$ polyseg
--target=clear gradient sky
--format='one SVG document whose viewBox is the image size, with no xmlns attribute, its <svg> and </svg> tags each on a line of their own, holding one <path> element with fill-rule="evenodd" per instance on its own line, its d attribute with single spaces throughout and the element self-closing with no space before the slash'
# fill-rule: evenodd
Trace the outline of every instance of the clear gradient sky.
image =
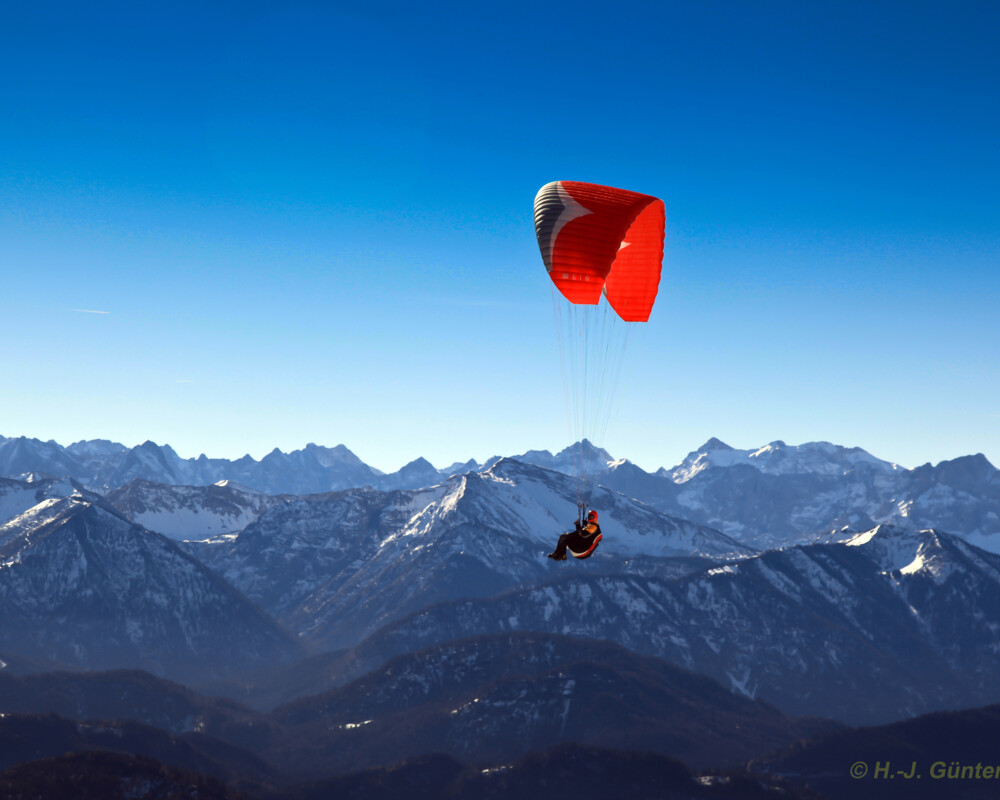
<svg viewBox="0 0 1000 800">
<path fill-rule="evenodd" d="M 980 452 L 1000 466 L 1000 5 L 974 2 L 517 2 L 477 3 L 57 2 L 0 0 L 0 435 L 72 441 L 93 438 L 170 444 L 183 456 L 228 457 L 343 443 L 371 465 L 390 471 L 421 455 L 438 465 L 569 444 L 550 288 L 535 242 L 531 210 L 537 188 L 556 178 L 604 183 L 660 196 L 667 208 L 666 255 L 659 299 L 646 330 L 630 346 L 618 413 L 601 445 L 647 469 L 672 465 L 712 435 L 740 448 L 827 439 L 909 466 Z"/>
</svg>

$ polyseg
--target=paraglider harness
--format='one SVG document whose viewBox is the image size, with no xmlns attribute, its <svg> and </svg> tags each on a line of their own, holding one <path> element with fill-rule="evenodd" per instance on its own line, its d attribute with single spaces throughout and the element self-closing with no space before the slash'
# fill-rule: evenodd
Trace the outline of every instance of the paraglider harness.
<svg viewBox="0 0 1000 800">
<path fill-rule="evenodd" d="M 584 513 L 585 505 L 581 504 L 577 520 L 575 522 L 575 530 L 562 535 L 556 553 L 565 545 L 565 551 L 578 559 L 585 559 L 590 557 L 596 549 L 602 538 L 602 534 L 600 526 L 596 520 L 596 512 L 594 521 L 588 520 Z"/>
</svg>

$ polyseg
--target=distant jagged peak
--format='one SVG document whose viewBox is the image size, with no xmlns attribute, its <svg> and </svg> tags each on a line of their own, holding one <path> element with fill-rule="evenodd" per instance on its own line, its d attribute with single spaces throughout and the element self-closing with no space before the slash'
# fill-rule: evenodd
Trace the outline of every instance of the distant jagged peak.
<svg viewBox="0 0 1000 800">
<path fill-rule="evenodd" d="M 553 455 L 549 450 L 530 450 L 522 454 L 513 456 L 519 462 L 531 464 L 547 469 L 551 469 L 570 474 L 597 473 L 607 470 L 614 459 L 607 451 L 595 445 L 588 439 L 584 438 Z M 487 467 L 491 465 L 492 459 L 483 466 Z"/>
<path fill-rule="evenodd" d="M 323 445 L 318 445 L 314 443 L 308 443 L 305 449 L 319 449 L 333 453 L 341 456 L 356 457 L 354 453 L 344 444 L 340 443 L 332 447 L 330 447 Z"/>
<path fill-rule="evenodd" d="M 25 445 L 32 444 L 41 446 L 60 447 L 60 445 L 52 439 L 44 441 L 35 437 L 30 437 L 23 435 L 20 436 L 5 438 L 0 441 L 11 442 L 21 445 Z"/>
<path fill-rule="evenodd" d="M 305 457 L 313 460 L 325 467 L 337 465 L 349 464 L 353 466 L 362 465 L 361 459 L 342 443 L 333 447 L 329 447 L 310 442 L 303 447 L 286 453 L 278 447 L 273 448 L 262 460 L 296 460 Z"/>
<path fill-rule="evenodd" d="M 409 462 L 400 469 L 400 473 L 404 470 L 410 471 L 423 470 L 429 470 L 436 473 L 437 471 L 431 463 L 424 457 L 418 457 Z"/>
<path fill-rule="evenodd" d="M 153 452 L 163 452 L 176 457 L 178 455 L 169 444 L 160 445 L 151 440 L 147 439 L 135 448 L 137 450 Z"/>
<path fill-rule="evenodd" d="M 405 465 L 394 473 L 379 476 L 373 483 L 376 488 L 385 491 L 416 488 L 417 486 L 428 487 L 452 477 L 437 470 L 426 458 L 418 457 Z"/>
<path fill-rule="evenodd" d="M 331 448 L 313 443 L 308 443 L 302 451 L 294 451 L 291 455 L 301 452 L 313 456 L 324 466 L 330 466 L 348 464 L 355 466 L 363 465 L 362 460 L 342 443 Z"/>
<path fill-rule="evenodd" d="M 449 476 L 457 474 L 464 474 L 470 472 L 477 472 L 483 469 L 485 465 L 481 465 L 473 459 L 463 462 L 456 462 L 437 471 L 443 476 Z"/>
<path fill-rule="evenodd" d="M 955 486 L 982 485 L 991 482 L 996 482 L 1000 485 L 1000 471 L 981 453 L 977 453 L 939 462 L 936 466 L 932 466 L 928 463 L 914 470 L 915 474 L 921 477 L 930 474 L 935 482 Z"/>
<path fill-rule="evenodd" d="M 241 465 L 244 470 L 253 470 L 258 464 L 268 469 L 286 472 L 290 470 L 310 470 L 314 473 L 325 471 L 327 477 L 332 476 L 340 489 L 344 476 L 363 481 L 382 475 L 380 471 L 366 464 L 355 454 L 343 444 L 339 444 L 332 448 L 308 442 L 303 448 L 286 453 L 277 447 L 261 458 L 260 462 L 256 462 L 248 456 L 243 457 Z M 290 491 L 286 487 L 278 491 Z"/>
<path fill-rule="evenodd" d="M 552 453 L 548 450 L 530 450 L 514 458 L 530 463 L 534 463 L 537 461 L 551 461 L 554 457 Z M 495 456 L 494 459 L 498 459 L 503 458 L 500 456 Z"/>
<path fill-rule="evenodd" d="M 596 446 L 586 437 L 559 452 L 555 457 L 558 460 L 563 460 L 575 458 L 581 459 L 587 462 L 602 462 L 606 465 L 614 460 L 608 452 L 602 448 Z"/>
<path fill-rule="evenodd" d="M 717 438 L 713 436 L 700 447 L 695 452 L 704 453 L 715 451 L 731 451 L 736 449 Z"/>
<path fill-rule="evenodd" d="M 993 470 L 997 469 L 983 453 L 977 453 L 972 455 L 964 457 L 981 467 L 985 467 Z"/>
<path fill-rule="evenodd" d="M 75 455 L 86 458 L 106 458 L 112 455 L 124 452 L 129 449 L 125 445 L 105 439 L 93 439 L 91 440 L 80 440 L 71 444 L 66 447 L 66 451 Z"/>
</svg>

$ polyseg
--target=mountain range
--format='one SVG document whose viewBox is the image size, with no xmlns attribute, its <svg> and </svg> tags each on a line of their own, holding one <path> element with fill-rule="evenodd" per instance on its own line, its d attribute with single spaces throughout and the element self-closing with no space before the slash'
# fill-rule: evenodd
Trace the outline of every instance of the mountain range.
<svg viewBox="0 0 1000 800">
<path fill-rule="evenodd" d="M 984 548 L 1000 553 L 1000 473 L 981 453 L 910 470 L 878 459 L 858 448 L 845 448 L 822 442 L 790 447 L 779 441 L 755 450 L 736 450 L 713 438 L 671 470 L 648 474 L 627 462 L 616 462 L 600 479 L 602 484 L 633 496 L 661 511 L 712 526 L 741 541 L 763 549 L 815 541 L 820 534 L 845 528 L 858 532 L 887 523 L 912 529 L 935 528 L 955 533 Z"/>
<path fill-rule="evenodd" d="M 389 476 L 370 469 L 341 445 L 233 462 L 179 459 L 170 448 L 81 441 L 68 447 L 21 438 L 0 441 L 0 593 L 0 715 L 0 734 L 35 743 L 22 752 L 35 759 L 96 746 L 210 774 L 261 797 L 296 778 L 319 781 L 295 792 L 327 791 L 333 775 L 389 780 L 387 765 L 413 759 L 462 782 L 466 763 L 513 769 L 555 745 L 649 751 L 699 769 L 748 762 L 795 781 L 785 753 L 801 738 L 836 735 L 842 725 L 885 724 L 931 712 L 1000 703 L 1000 557 L 988 547 L 997 540 L 1000 487 L 996 470 L 980 455 L 907 470 L 859 450 L 821 443 L 740 451 L 712 439 L 672 469 L 648 473 L 583 441 L 555 455 L 540 450 L 437 470 L 422 459 Z M 590 504 L 599 510 L 604 539 L 591 560 L 556 562 L 544 557 L 577 516 L 580 478 L 563 470 L 589 463 Z M 128 719 L 131 727 L 72 727 L 87 720 Z M 718 773 L 701 786 L 724 786 Z"/>
<path fill-rule="evenodd" d="M 243 768 L 247 777 L 277 781 L 314 779 L 440 753 L 471 763 L 505 763 L 563 742 L 654 752 L 674 757 L 700 768 L 736 763 L 840 726 L 825 720 L 789 718 L 770 705 L 731 693 L 710 679 L 612 644 L 541 634 L 519 633 L 459 641 L 398 657 L 383 668 L 338 688 L 261 714 L 233 702 L 203 697 L 183 687 L 137 671 L 0 677 L 0 737 L 17 738 L 19 748 L 36 747 L 38 758 L 86 748 L 94 736 L 134 740 L 129 752 L 165 760 L 174 767 L 197 769 L 226 779 Z M 68 721 L 103 717 L 131 721 L 129 731 L 120 724 L 73 726 Z M 19 760 L 10 752 L 4 767 Z"/>
<path fill-rule="evenodd" d="M 189 551 L 306 641 L 327 649 L 352 645 L 381 626 L 418 609 L 459 598 L 491 596 L 514 587 L 544 581 L 558 574 L 558 565 L 545 558 L 561 531 L 570 527 L 576 515 L 574 482 L 566 475 L 503 458 L 485 471 L 452 477 L 439 486 L 421 490 L 384 492 L 365 489 L 305 497 L 274 507 L 236 536 L 185 544 Z M 594 496 L 602 509 L 602 528 L 614 545 L 600 550 L 580 568 L 593 572 L 634 572 L 672 576 L 700 565 L 748 555 L 754 551 L 709 528 L 666 516 L 621 494 L 602 489 Z"/>
<path fill-rule="evenodd" d="M 247 668 L 301 656 L 301 645 L 225 581 L 165 537 L 136 526 L 103 501 L 75 494 L 62 499 L 46 499 L 0 526 L 0 652 L 11 651 L 20 656 L 91 669 L 140 666 L 184 678 L 215 672 L 224 665 L 235 663 Z"/>
<path fill-rule="evenodd" d="M 779 440 L 755 449 L 738 450 L 714 438 L 687 455 L 680 464 L 648 473 L 626 459 L 617 459 L 585 440 L 554 454 L 536 449 L 510 458 L 566 474 L 585 466 L 587 484 L 612 488 L 669 515 L 711 527 L 751 547 L 762 549 L 807 543 L 845 527 L 856 533 L 886 523 L 913 529 L 935 528 L 957 534 L 988 550 L 1000 553 L 1000 473 L 981 453 L 908 469 L 860 450 L 817 441 L 792 447 Z M 214 458 L 181 459 L 171 447 L 148 442 L 131 448 L 104 440 L 81 441 L 66 447 L 25 437 L 0 438 L 0 476 L 23 479 L 72 478 L 82 486 L 104 495 L 135 480 L 170 486 L 203 487 L 220 482 L 246 494 L 301 495 L 368 487 L 381 491 L 423 489 L 454 476 L 487 470 L 501 458 L 497 455 L 480 464 L 472 460 L 438 469 L 420 457 L 394 473 L 385 474 L 367 465 L 342 444 L 332 448 L 314 445 L 286 454 L 276 449 L 257 462 L 248 455 L 234 461 Z M 236 532 L 247 518 L 236 513 L 221 522 Z M 222 531 L 217 528 L 193 525 L 190 538 Z"/>
<path fill-rule="evenodd" d="M 311 495 L 266 495 L 229 483 L 196 487 L 168 486 L 137 479 L 102 496 L 71 479 L 3 480 L 0 505 L 7 514 L 29 507 L 0 525 L 0 599 L 12 620 L 0 629 L 0 651 L 15 659 L 94 669 L 138 666 L 175 679 L 208 681 L 221 661 L 234 660 L 247 675 L 308 655 L 352 647 L 353 662 L 338 668 L 342 682 L 405 652 L 477 635 L 527 630 L 609 640 L 710 676 L 748 697 L 762 697 L 791 714 L 828 716 L 859 724 L 1000 699 L 992 667 L 1000 623 L 999 558 L 945 531 L 882 525 L 860 534 L 843 528 L 812 543 L 763 552 L 707 526 L 664 513 L 621 492 L 599 486 L 592 495 L 607 539 L 588 562 L 556 564 L 543 557 L 576 515 L 574 479 L 564 473 L 503 457 L 487 468 L 450 477 L 428 488 L 384 491 L 368 487 Z M 740 453 L 716 443 L 675 470 L 681 488 L 749 469 L 765 480 L 802 479 L 806 467 L 814 480 L 831 480 L 860 468 L 890 480 L 899 470 L 859 451 L 824 445 Z M 865 670 L 843 672 L 843 663 L 864 663 Z M 613 477 L 626 462 L 612 462 L 605 477 Z M 305 682 L 302 692 L 330 686 Z M 939 468 L 950 475 L 954 461 Z"/>
<path fill-rule="evenodd" d="M 239 782 L 245 793 L 213 777 L 169 765 L 150 757 L 132 755 L 120 749 L 72 753 L 18 765 L 0 773 L 0 791 L 6 797 L 59 798 L 72 796 L 76 800 L 124 800 L 196 797 L 205 800 L 246 800 L 249 796 L 269 800 L 325 800 L 330 797 L 387 800 L 404 797 L 414 800 L 550 800 L 554 798 L 615 797 L 668 797 L 674 800 L 823 800 L 819 795 L 778 778 L 737 770 L 695 773 L 675 759 L 650 753 L 635 753 L 565 744 L 491 769 L 462 762 L 442 754 L 416 758 L 399 765 L 369 769 L 327 779 L 279 787 Z"/>
<path fill-rule="evenodd" d="M 1000 557 L 946 534 L 882 527 L 842 543 L 804 546 L 772 551 L 671 579 L 616 575 L 571 575 L 550 583 L 519 588 L 494 597 L 439 604 L 381 629 L 352 652 L 344 673 L 374 669 L 396 654 L 478 633 L 539 630 L 616 642 L 711 676 L 738 693 L 767 700 L 788 713 L 829 716 L 856 724 L 883 722 L 932 710 L 984 704 L 1000 697 L 1000 684 L 995 680 L 1000 626 Z"/>
</svg>

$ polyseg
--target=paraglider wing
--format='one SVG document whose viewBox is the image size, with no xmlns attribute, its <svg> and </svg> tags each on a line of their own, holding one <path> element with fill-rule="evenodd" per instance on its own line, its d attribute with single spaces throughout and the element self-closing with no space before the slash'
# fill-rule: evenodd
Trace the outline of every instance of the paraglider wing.
<svg viewBox="0 0 1000 800">
<path fill-rule="evenodd" d="M 647 321 L 658 290 L 662 258 L 665 215 L 662 201 L 648 195 L 600 185 L 568 181 L 556 181 L 543 186 L 535 198 L 534 215 L 536 234 L 543 261 L 555 286 L 571 303 L 597 305 L 603 290 L 610 305 L 626 321 Z"/>
<path fill-rule="evenodd" d="M 644 322 L 648 320 L 657 295 L 661 272 L 665 223 L 665 213 L 663 201 L 651 197 L 650 202 L 638 213 L 625 235 L 614 263 L 607 277 L 604 292 L 609 303 L 625 322 Z"/>
</svg>

